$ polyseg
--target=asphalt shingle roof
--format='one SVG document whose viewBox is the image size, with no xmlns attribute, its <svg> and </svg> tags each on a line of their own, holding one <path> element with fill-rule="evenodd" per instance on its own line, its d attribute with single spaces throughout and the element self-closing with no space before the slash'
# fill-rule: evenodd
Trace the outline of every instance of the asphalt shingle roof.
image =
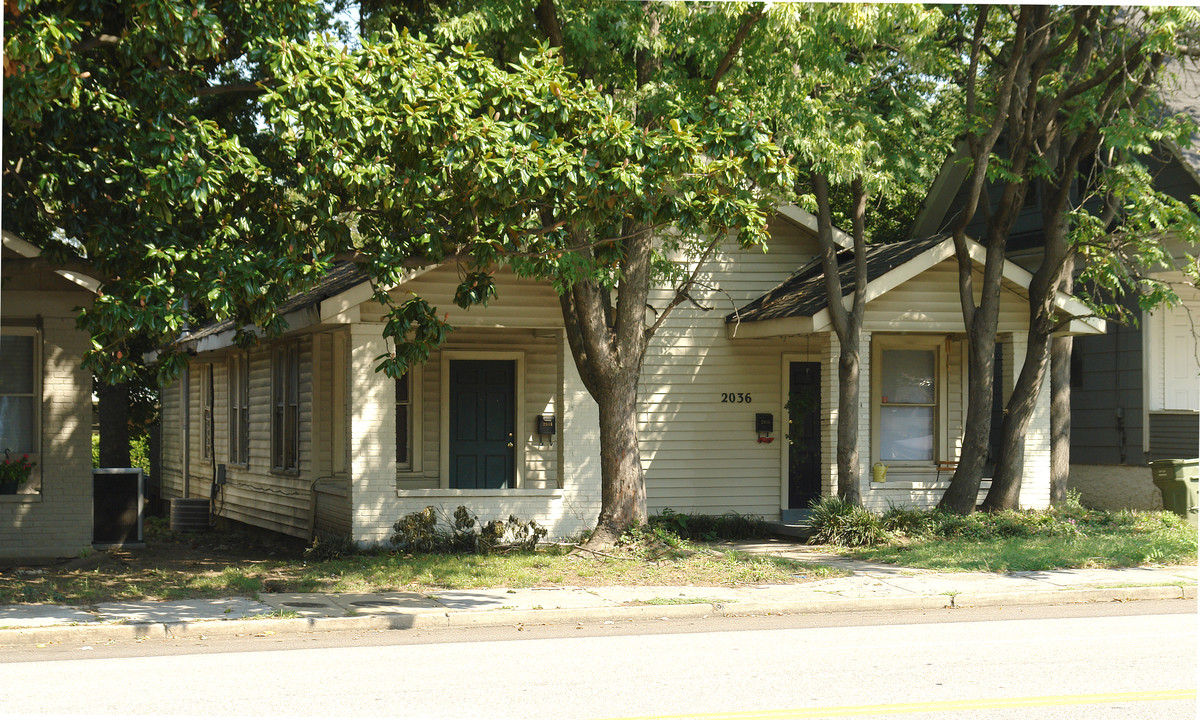
<svg viewBox="0 0 1200 720">
<path fill-rule="evenodd" d="M 799 269 L 775 288 L 726 317 L 726 323 L 748 322 L 797 317 L 811 317 L 828 306 L 820 258 L 816 258 Z M 867 278 L 871 282 L 938 245 L 950 236 L 944 235 L 867 247 Z M 853 254 L 848 249 L 838 253 L 839 272 L 843 293 L 849 295 L 855 291 Z"/>
<path fill-rule="evenodd" d="M 322 280 L 310 290 L 292 296 L 276 310 L 278 314 L 282 315 L 317 305 L 324 300 L 341 293 L 368 280 L 368 275 L 351 262 L 342 262 L 334 265 Z M 223 332 L 236 329 L 238 325 L 234 319 L 229 319 L 208 325 L 182 337 L 179 342 L 190 342 Z"/>
</svg>

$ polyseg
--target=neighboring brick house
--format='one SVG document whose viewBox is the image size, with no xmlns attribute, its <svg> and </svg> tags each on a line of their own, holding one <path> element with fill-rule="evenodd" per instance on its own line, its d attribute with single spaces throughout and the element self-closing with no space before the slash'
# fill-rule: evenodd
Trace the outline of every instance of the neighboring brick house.
<svg viewBox="0 0 1200 720">
<path fill-rule="evenodd" d="M 69 273 L 64 275 L 32 260 L 40 254 L 37 248 L 6 231 L 3 235 L 3 256 L 0 260 L 0 451 L 8 448 L 13 456 L 28 454 L 37 464 L 28 482 L 14 494 L 0 494 L 0 559 L 42 559 L 75 555 L 92 544 L 92 476 L 91 469 L 92 375 L 79 364 L 90 340 L 75 327 L 79 307 L 90 304 L 93 293 L 88 280 Z"/>
<path fill-rule="evenodd" d="M 354 266 L 339 266 L 319 287 L 282 307 L 290 333 L 246 351 L 232 347 L 233 325 L 223 324 L 201 329 L 181 341 L 194 354 L 186 378 L 163 389 L 163 497 L 211 497 L 216 515 L 298 536 L 340 532 L 365 542 L 383 542 L 400 516 L 431 505 L 449 513 L 462 504 L 485 520 L 512 514 L 544 524 L 556 538 L 593 526 L 601 503 L 597 407 L 581 383 L 563 333 L 558 299 L 549 285 L 499 272 L 497 298 L 486 308 L 460 309 L 451 302 L 460 274 L 450 265 L 413 272 L 392 293 L 397 299 L 415 293 L 443 311 L 455 329 L 444 346 L 399 382 L 373 370 L 388 347 L 381 335 L 382 310 Z M 704 513 L 738 512 L 785 520 L 813 498 L 833 492 L 836 474 L 836 345 L 822 307 L 813 216 L 788 206 L 771 222 L 770 252 L 741 248 L 732 239 L 703 269 L 700 288 L 666 322 L 648 347 L 639 390 L 638 421 L 649 508 Z M 872 250 L 864 349 L 861 450 L 864 499 L 871 506 L 935 504 L 949 480 L 936 461 L 956 459 L 964 411 L 963 326 L 957 303 L 955 259 L 948 239 L 934 238 Z M 1024 333 L 1027 273 L 1010 264 L 1005 271 L 1001 332 L 1010 354 L 1019 352 Z M 1042 409 L 1029 436 L 1024 504 L 1048 503 L 1048 445 Z M 890 465 L 886 484 L 869 482 L 876 459 Z M 673 296 L 666 288 L 651 292 L 650 305 L 660 308 Z M 786 441 L 789 411 L 802 430 Z M 1074 332 L 1098 332 L 1102 327 L 1077 322 Z M 770 415 L 771 430 L 760 430 L 758 415 Z"/>
</svg>

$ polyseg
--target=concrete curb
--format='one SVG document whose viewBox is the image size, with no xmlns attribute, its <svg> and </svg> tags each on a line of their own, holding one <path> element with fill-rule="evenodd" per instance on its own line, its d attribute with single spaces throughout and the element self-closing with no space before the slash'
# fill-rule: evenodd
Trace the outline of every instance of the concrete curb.
<svg viewBox="0 0 1200 720">
<path fill-rule="evenodd" d="M 925 595 L 785 601 L 699 603 L 675 605 L 628 605 L 607 607 L 528 610 L 436 611 L 339 617 L 283 618 L 157 623 L 120 623 L 0 629 L 0 646 L 51 644 L 98 644 L 121 641 L 253 637 L 322 632 L 362 632 L 396 630 L 426 630 L 461 627 L 484 627 L 700 619 L 712 616 L 732 617 L 878 611 L 931 610 L 946 608 L 1021 606 L 1148 600 L 1197 599 L 1196 586 L 1174 586 L 1070 589 L 1037 592 Z"/>
</svg>

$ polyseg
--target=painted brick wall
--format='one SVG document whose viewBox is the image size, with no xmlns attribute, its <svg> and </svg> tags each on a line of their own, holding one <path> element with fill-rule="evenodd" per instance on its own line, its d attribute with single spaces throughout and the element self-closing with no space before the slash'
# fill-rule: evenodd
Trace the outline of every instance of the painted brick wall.
<svg viewBox="0 0 1200 720">
<path fill-rule="evenodd" d="M 81 356 L 88 346 L 88 336 L 75 329 L 75 317 L 44 317 L 41 338 L 41 353 L 43 372 L 41 412 L 41 462 L 35 472 L 41 472 L 41 494 L 0 496 L 0 558 L 42 558 L 74 556 L 91 544 L 92 528 L 91 425 L 91 375 L 80 367 Z M 4 305 L 6 310 L 22 307 L 6 294 Z"/>
</svg>

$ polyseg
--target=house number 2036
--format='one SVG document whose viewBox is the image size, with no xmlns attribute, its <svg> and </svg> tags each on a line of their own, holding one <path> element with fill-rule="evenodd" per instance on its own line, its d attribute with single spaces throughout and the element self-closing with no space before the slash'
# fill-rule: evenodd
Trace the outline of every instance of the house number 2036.
<svg viewBox="0 0 1200 720">
<path fill-rule="evenodd" d="M 721 393 L 721 403 L 752 403 L 751 393 L 731 393 Z"/>
</svg>

